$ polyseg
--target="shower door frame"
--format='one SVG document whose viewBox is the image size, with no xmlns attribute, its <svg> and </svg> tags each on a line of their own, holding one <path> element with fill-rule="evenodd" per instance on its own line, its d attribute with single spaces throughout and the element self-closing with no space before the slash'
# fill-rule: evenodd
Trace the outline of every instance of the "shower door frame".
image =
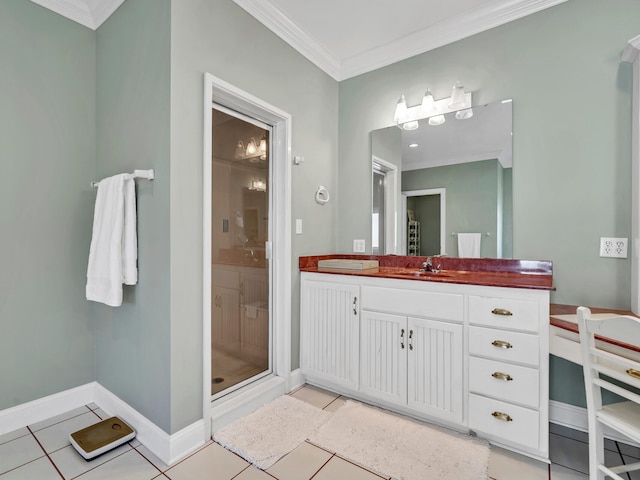
<svg viewBox="0 0 640 480">
<path fill-rule="evenodd" d="M 275 398 L 291 390 L 291 220 L 291 115 L 232 85 L 206 72 L 204 78 L 203 213 L 203 415 L 205 421 L 205 439 L 210 438 L 213 423 L 222 424 L 239 416 L 248 409 L 263 404 L 268 397 Z M 270 174 L 271 205 L 269 215 L 271 225 L 270 236 L 266 249 L 271 268 L 270 295 L 272 374 L 249 385 L 239 392 L 234 392 L 231 399 L 225 402 L 224 398 L 212 403 L 211 393 L 211 257 L 212 227 L 211 223 L 212 201 L 212 111 L 215 103 L 272 126 Z"/>
</svg>

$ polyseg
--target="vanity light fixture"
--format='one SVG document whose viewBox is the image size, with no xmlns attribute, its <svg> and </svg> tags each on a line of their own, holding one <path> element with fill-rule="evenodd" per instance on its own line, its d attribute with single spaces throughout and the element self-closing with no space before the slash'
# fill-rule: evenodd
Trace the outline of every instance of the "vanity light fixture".
<svg viewBox="0 0 640 480">
<path fill-rule="evenodd" d="M 255 163 L 261 160 L 265 160 L 267 151 L 267 138 L 265 133 L 258 144 L 253 136 L 250 139 L 245 149 L 244 141 L 240 140 L 236 146 L 234 156 L 237 159 L 249 159 L 250 162 Z"/>
<path fill-rule="evenodd" d="M 435 112 L 435 100 L 429 88 L 423 97 L 421 105 L 421 114 L 423 117 L 427 117 L 431 115 Z"/>
<path fill-rule="evenodd" d="M 451 100 L 449 104 L 449 109 L 457 110 L 468 107 L 468 106 L 465 100 L 465 93 L 464 88 L 458 80 L 452 90 Z"/>
<path fill-rule="evenodd" d="M 404 95 L 401 95 L 401 97 L 398 101 L 396 107 L 394 115 L 394 121 L 398 124 L 404 123 L 404 121 L 407 115 L 408 110 L 406 102 Z"/>
<path fill-rule="evenodd" d="M 472 108 L 469 108 L 455 112 L 455 118 L 459 120 L 465 120 L 471 118 L 473 115 L 473 110 Z"/>
<path fill-rule="evenodd" d="M 472 101 L 472 96 L 470 92 L 465 92 L 464 88 L 458 80 L 453 88 L 451 97 L 439 100 L 435 100 L 431 90 L 427 89 L 420 104 L 412 107 L 408 106 L 404 95 L 401 96 L 396 105 L 394 116 L 394 122 L 405 130 L 414 130 L 419 128 L 418 120 L 428 118 L 429 125 L 442 125 L 445 121 L 444 114 L 451 112 L 457 112 L 456 118 L 461 120 L 469 118 L 474 115 L 471 109 Z"/>
<path fill-rule="evenodd" d="M 445 116 L 443 115 L 435 115 L 437 116 L 433 116 L 428 119 L 428 124 L 432 126 L 436 126 L 441 125 L 446 122 L 445 121 Z"/>
<path fill-rule="evenodd" d="M 266 191 L 266 184 L 264 180 L 252 180 L 250 190 L 261 191 Z"/>
</svg>

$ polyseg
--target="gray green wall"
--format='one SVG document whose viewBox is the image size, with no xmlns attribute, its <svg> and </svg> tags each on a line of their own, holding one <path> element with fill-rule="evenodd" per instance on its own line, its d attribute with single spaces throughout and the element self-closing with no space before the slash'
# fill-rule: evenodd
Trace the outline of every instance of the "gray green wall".
<svg viewBox="0 0 640 480">
<path fill-rule="evenodd" d="M 458 256 L 457 237 L 450 232 L 478 232 L 482 234 L 480 248 L 480 257 L 497 257 L 497 229 L 499 192 L 502 182 L 502 167 L 497 159 L 493 159 L 403 172 L 401 190 L 406 191 L 441 188 L 446 188 L 446 213 L 445 252 L 452 256 Z M 487 236 L 487 232 L 492 234 Z"/>
<path fill-rule="evenodd" d="M 230 0 L 182 0 L 172 2 L 171 23 L 171 233 L 171 358 L 172 432 L 202 416 L 202 266 L 203 74 L 207 72 L 292 115 L 292 155 L 302 155 L 306 160 L 299 166 L 292 165 L 292 219 L 303 219 L 303 235 L 292 235 L 292 326 L 292 367 L 297 369 L 299 361 L 299 275 L 297 266 L 298 256 L 328 252 L 335 249 L 337 214 L 337 192 L 338 84 Z M 317 204 L 313 198 L 320 183 L 330 191 L 332 200 L 324 206 Z"/>
<path fill-rule="evenodd" d="M 92 302 L 90 312 L 96 340 L 96 381 L 169 433 L 172 414 L 170 400 L 173 379 L 169 373 L 171 360 L 169 231 L 170 155 L 169 145 L 170 125 L 170 0 L 128 0 L 96 31 L 96 138 L 97 178 L 134 170 L 153 168 L 156 172 L 154 181 L 137 180 L 138 264 L 138 285 L 124 287 L 122 306 L 115 308 Z"/>
<path fill-rule="evenodd" d="M 340 199 L 338 249 L 348 253 L 353 238 L 370 238 L 368 185 L 353 180 L 368 175 L 370 151 L 369 132 L 392 124 L 395 104 L 402 93 L 410 105 L 418 104 L 426 87 L 430 87 L 437 99 L 448 96 L 455 81 L 460 80 L 473 95 L 475 104 L 485 104 L 508 98 L 513 98 L 513 254 L 515 258 L 553 260 L 555 292 L 550 296 L 553 303 L 597 306 L 624 309 L 630 308 L 630 260 L 599 258 L 599 236 L 631 237 L 631 65 L 620 61 L 620 55 L 629 40 L 638 35 L 639 2 L 628 0 L 605 2 L 597 0 L 570 0 L 565 3 L 474 36 L 340 83 L 339 188 Z M 581 371 L 553 359 L 551 399 L 581 405 L 574 392 L 583 392 Z"/>
<path fill-rule="evenodd" d="M 370 238 L 370 199 L 368 184 L 355 180 L 368 177 L 370 151 L 369 132 L 392 124 L 395 104 L 402 93 L 410 105 L 418 104 L 427 86 L 437 99 L 449 96 L 454 82 L 459 79 L 473 95 L 475 104 L 485 104 L 508 98 L 513 98 L 513 253 L 516 258 L 552 260 L 554 265 L 554 303 L 594 305 L 613 308 L 630 308 L 630 260 L 599 258 L 599 236 L 630 237 L 631 166 L 630 162 L 631 66 L 620 61 L 620 55 L 628 40 L 639 34 L 640 3 L 632 0 L 601 1 L 597 0 L 570 0 L 565 3 L 474 36 L 340 83 L 339 188 L 340 199 L 338 249 L 342 252 L 350 252 L 353 238 Z"/>
<path fill-rule="evenodd" d="M 4 0 L 0 4 L 0 158 L 2 169 L 0 176 L 0 358 L 0 410 L 94 381 L 94 323 L 89 320 L 89 305 L 85 298 L 86 271 L 95 192 L 88 184 L 95 178 L 95 33 L 26 0 Z"/>
</svg>

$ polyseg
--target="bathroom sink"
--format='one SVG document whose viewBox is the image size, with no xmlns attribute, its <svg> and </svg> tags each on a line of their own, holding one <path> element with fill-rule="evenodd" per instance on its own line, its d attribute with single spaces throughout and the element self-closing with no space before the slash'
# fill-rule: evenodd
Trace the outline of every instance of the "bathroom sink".
<svg viewBox="0 0 640 480">
<path fill-rule="evenodd" d="M 428 271 L 421 269 L 416 270 L 408 271 L 401 273 L 402 275 L 412 277 L 427 277 L 431 278 L 440 277 L 447 277 L 451 274 L 441 271 Z"/>
</svg>

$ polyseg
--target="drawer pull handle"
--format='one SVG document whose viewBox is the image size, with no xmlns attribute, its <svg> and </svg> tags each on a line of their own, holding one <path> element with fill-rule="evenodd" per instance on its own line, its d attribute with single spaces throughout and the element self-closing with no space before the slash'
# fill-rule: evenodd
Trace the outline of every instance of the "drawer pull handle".
<svg viewBox="0 0 640 480">
<path fill-rule="evenodd" d="M 404 341 L 404 336 L 405 330 L 403 329 L 401 329 L 401 336 L 400 334 L 401 342 L 401 349 L 403 349 L 405 348 Z"/>
<path fill-rule="evenodd" d="M 495 417 L 493 418 L 507 422 L 513 421 L 512 416 L 511 418 L 508 414 L 496 411 L 494 411 L 491 415 Z"/>
<path fill-rule="evenodd" d="M 413 339 L 412 341 L 413 334 L 413 330 L 410 330 L 409 335 L 409 349 L 412 350 L 413 350 Z"/>
<path fill-rule="evenodd" d="M 512 377 L 508 374 L 500 372 L 494 372 L 491 376 L 496 379 L 507 381 L 512 381 L 513 379 L 513 377 Z"/>
<path fill-rule="evenodd" d="M 630 376 L 636 379 L 639 379 L 640 381 L 640 371 L 632 368 L 629 369 L 625 372 Z"/>
<path fill-rule="evenodd" d="M 511 316 L 513 315 L 511 311 L 504 309 L 498 308 L 494 308 L 491 313 L 495 315 L 506 316 Z"/>
<path fill-rule="evenodd" d="M 513 348 L 511 344 L 509 342 L 500 340 L 494 340 L 492 343 L 493 346 L 500 348 L 508 349 Z"/>
<path fill-rule="evenodd" d="M 357 297 L 354 297 L 353 300 L 353 314 L 356 315 L 357 315 Z"/>
</svg>

